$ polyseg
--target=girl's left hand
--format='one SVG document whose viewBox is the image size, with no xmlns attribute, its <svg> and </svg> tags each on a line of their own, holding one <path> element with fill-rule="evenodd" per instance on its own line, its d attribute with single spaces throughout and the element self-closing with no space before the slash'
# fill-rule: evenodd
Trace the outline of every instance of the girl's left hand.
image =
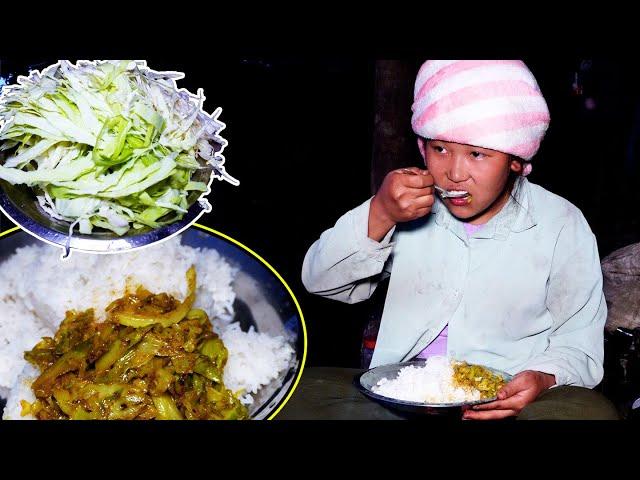
<svg viewBox="0 0 640 480">
<path fill-rule="evenodd" d="M 535 400 L 541 392 L 549 388 L 555 384 L 555 376 L 537 371 L 527 370 L 516 374 L 511 381 L 499 390 L 497 395 L 498 399 L 492 402 L 475 406 L 464 411 L 462 419 L 483 420 L 490 420 L 501 419 L 511 416 L 518 415 L 524 407 Z"/>
</svg>

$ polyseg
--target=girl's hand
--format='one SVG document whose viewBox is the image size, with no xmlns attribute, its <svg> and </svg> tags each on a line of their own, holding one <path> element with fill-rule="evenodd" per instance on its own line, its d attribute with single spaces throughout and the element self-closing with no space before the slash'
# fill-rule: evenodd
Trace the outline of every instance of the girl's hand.
<svg viewBox="0 0 640 480">
<path fill-rule="evenodd" d="M 380 188 L 372 200 L 370 205 L 368 236 L 379 242 L 397 223 L 411 221 L 429 214 L 434 201 L 434 179 L 428 171 L 415 167 L 392 170 L 385 178 Z"/>
<path fill-rule="evenodd" d="M 493 420 L 518 415 L 524 407 L 535 400 L 541 392 L 549 388 L 555 384 L 555 376 L 537 371 L 528 370 L 519 373 L 497 393 L 498 399 L 492 402 L 475 406 L 465 411 L 462 419 L 485 420 Z"/>
</svg>

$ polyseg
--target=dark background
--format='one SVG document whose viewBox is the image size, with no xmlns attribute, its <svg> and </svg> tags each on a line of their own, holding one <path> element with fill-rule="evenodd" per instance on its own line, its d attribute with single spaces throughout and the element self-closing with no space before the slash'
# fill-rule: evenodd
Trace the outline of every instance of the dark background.
<svg viewBox="0 0 640 480">
<path fill-rule="evenodd" d="M 304 312 L 309 335 L 308 365 L 360 366 L 360 337 L 368 317 L 381 301 L 347 305 L 307 294 L 300 280 L 301 263 L 308 248 L 342 214 L 366 200 L 388 169 L 421 162 L 409 125 L 412 83 L 422 58 L 405 58 L 385 62 L 371 56 L 357 57 L 286 57 L 274 55 L 223 57 L 205 62 L 157 55 L 144 57 L 152 68 L 184 71 L 187 77 L 177 84 L 194 92 L 199 86 L 205 89 L 207 112 L 222 106 L 221 120 L 228 124 L 222 135 L 230 142 L 224 153 L 229 173 L 242 181 L 238 188 L 226 183 L 214 183 L 210 198 L 214 210 L 200 221 L 225 233 L 248 246 L 270 262 L 292 288 Z M 538 81 L 551 111 L 551 126 L 534 163 L 530 180 L 570 200 L 582 210 L 597 237 L 602 258 L 619 247 L 640 241 L 638 166 L 640 142 L 640 109 L 637 67 L 631 62 L 600 58 L 583 58 L 576 56 L 556 59 L 524 58 Z M 0 58 L 0 74 L 14 83 L 16 75 L 54 63 L 58 57 Z M 2 229 L 11 225 L 3 218 Z M 577 72 L 579 85 L 573 86 Z"/>
</svg>

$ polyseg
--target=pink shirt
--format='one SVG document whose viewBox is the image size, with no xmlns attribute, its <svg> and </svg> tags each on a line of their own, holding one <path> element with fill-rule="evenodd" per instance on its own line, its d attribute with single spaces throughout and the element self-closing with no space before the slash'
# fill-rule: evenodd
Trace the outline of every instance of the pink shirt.
<svg viewBox="0 0 640 480">
<path fill-rule="evenodd" d="M 424 349 L 415 358 L 425 359 L 431 356 L 447 356 L 447 350 L 448 324 L 445 326 L 438 336 Z M 479 225 L 475 225 L 467 223 L 463 223 L 466 232 L 469 237 L 482 228 L 483 224 Z"/>
</svg>

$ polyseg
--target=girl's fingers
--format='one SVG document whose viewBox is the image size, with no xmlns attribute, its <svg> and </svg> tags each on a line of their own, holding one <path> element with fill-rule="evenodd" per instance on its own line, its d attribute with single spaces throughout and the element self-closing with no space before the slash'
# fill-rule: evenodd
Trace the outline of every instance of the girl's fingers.
<svg viewBox="0 0 640 480">
<path fill-rule="evenodd" d="M 426 175 L 428 172 L 428 170 L 419 168 L 420 167 L 406 167 L 398 170 L 396 170 L 400 173 L 411 175 Z"/>
<path fill-rule="evenodd" d="M 411 193 L 416 195 L 416 197 L 424 196 L 429 195 L 434 195 L 434 189 L 432 186 L 428 186 L 423 188 L 418 188 L 410 190 Z"/>
<path fill-rule="evenodd" d="M 476 420 L 495 420 L 502 419 L 513 416 L 517 415 L 519 413 L 515 410 L 511 409 L 500 409 L 502 410 L 478 411 L 468 410 L 463 413 L 463 419 Z"/>
<path fill-rule="evenodd" d="M 517 409 L 522 408 L 523 399 L 519 396 L 513 396 L 502 400 L 498 400 L 484 404 L 474 405 L 471 410 L 478 411 L 495 410 L 506 409 Z"/>
<path fill-rule="evenodd" d="M 405 174 L 400 177 L 400 181 L 402 185 L 409 188 L 420 189 L 433 186 L 434 182 L 432 175 L 428 174 L 424 175 L 409 174 Z"/>
<path fill-rule="evenodd" d="M 420 196 L 414 199 L 413 200 L 413 204 L 415 208 L 427 208 L 433 206 L 434 202 L 435 202 L 435 198 L 433 194 L 430 194 L 426 195 Z"/>
<path fill-rule="evenodd" d="M 425 216 L 430 213 L 431 209 L 432 208 L 420 208 L 415 211 L 415 218 L 420 218 Z"/>
<path fill-rule="evenodd" d="M 505 409 L 509 409 L 513 407 L 513 405 L 509 405 L 509 400 L 497 400 L 495 401 L 483 404 L 475 405 L 472 408 L 472 410 L 477 411 L 488 410 Z"/>
</svg>

